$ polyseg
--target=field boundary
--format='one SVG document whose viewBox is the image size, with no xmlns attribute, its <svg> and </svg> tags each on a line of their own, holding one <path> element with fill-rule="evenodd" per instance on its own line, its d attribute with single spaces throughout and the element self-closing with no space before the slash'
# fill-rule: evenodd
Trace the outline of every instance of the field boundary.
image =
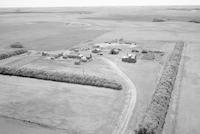
<svg viewBox="0 0 200 134">
<path fill-rule="evenodd" d="M 67 129 L 61 128 L 54 126 L 52 126 L 41 123 L 33 121 L 23 119 L 19 119 L 15 117 L 12 117 L 4 115 L 0 115 L 0 118 L 11 119 L 9 120 L 14 120 L 22 122 L 26 124 L 34 125 L 45 128 L 49 129 L 58 130 L 65 131 L 66 133 Z"/>
<path fill-rule="evenodd" d="M 19 49 L 17 50 L 16 50 L 4 53 L 0 54 L 0 60 L 1 60 L 14 56 L 23 54 L 29 51 L 25 50 L 26 49 Z"/>
<path fill-rule="evenodd" d="M 184 71 L 186 59 L 187 56 L 185 55 L 186 51 L 187 48 L 186 48 L 188 44 L 185 43 L 185 46 L 183 51 L 182 56 L 179 67 L 179 70 L 177 76 L 178 80 L 177 78 L 175 85 L 174 86 L 174 92 L 173 90 L 172 95 L 169 108 L 168 111 L 169 115 L 168 113 L 165 120 L 165 124 L 163 129 L 163 133 L 169 134 L 167 133 L 174 134 L 175 134 L 177 122 L 177 111 L 179 107 L 179 103 L 181 91 L 181 84 L 183 80 Z"/>
<path fill-rule="evenodd" d="M 121 90 L 122 89 L 122 85 L 119 83 L 117 81 L 99 77 L 97 76 L 86 75 L 67 73 L 63 72 L 49 71 L 36 69 L 26 68 L 19 68 L 13 67 L 3 66 L 1 67 L 0 68 L 0 74 L 5 75 L 16 76 L 33 78 L 47 80 L 53 81 L 70 83 L 77 84 L 94 86 L 99 87 L 109 88 L 117 90 Z"/>
<path fill-rule="evenodd" d="M 182 53 L 184 46 L 184 42 L 177 42 L 170 56 L 163 69 L 163 72 L 157 85 L 151 101 L 147 109 L 142 121 L 140 122 L 137 130 L 135 130 L 135 133 L 138 134 L 156 134 L 161 133 L 165 122 L 165 120 L 169 106 L 172 92 L 174 88 L 174 83 L 175 85 L 176 78 L 179 68 L 180 60 L 181 62 Z"/>
</svg>

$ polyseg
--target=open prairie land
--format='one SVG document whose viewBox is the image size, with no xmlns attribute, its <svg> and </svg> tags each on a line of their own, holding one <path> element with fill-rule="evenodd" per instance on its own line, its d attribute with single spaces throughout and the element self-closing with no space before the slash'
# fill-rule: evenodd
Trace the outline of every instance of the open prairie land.
<svg viewBox="0 0 200 134">
<path fill-rule="evenodd" d="M 199 133 L 200 120 L 199 114 L 200 94 L 198 90 L 200 87 L 199 55 L 200 49 L 200 7 L 191 7 L 193 6 L 179 7 L 174 6 L 172 7 L 94 7 L 88 8 L 84 7 L 80 8 L 22 8 L 0 9 L 0 55 L 18 50 L 20 48 L 11 48 L 11 44 L 19 42 L 27 52 L 22 54 L 12 55 L 7 58 L 0 60 L 0 133 L 5 134 L 76 134 L 133 134 L 138 132 L 134 130 L 144 131 L 144 134 L 150 131 L 139 127 L 144 126 L 148 122 L 153 115 L 148 115 L 153 108 L 158 85 L 162 82 L 163 72 L 170 72 L 172 69 L 175 75 L 173 79 L 175 83 L 170 88 L 172 92 L 170 95 L 163 93 L 167 99 L 167 97 L 172 101 L 166 101 L 162 106 L 167 109 L 161 124 L 164 122 L 164 126 L 160 126 L 152 129 L 164 134 L 178 134 Z M 84 80 L 92 81 L 91 77 L 101 81 L 101 85 L 96 81 L 92 84 L 79 84 Z M 77 76 L 74 82 L 69 82 L 67 74 L 73 74 Z M 123 62 L 124 57 L 135 58 L 135 63 Z M 109 88 L 109 84 L 119 84 L 118 90 Z M 56 74 L 62 74 L 63 78 L 52 78 Z M 117 50 L 116 54 L 110 54 L 113 48 Z M 24 74 L 22 70 L 26 70 L 32 74 Z M 43 71 L 43 75 L 37 74 L 37 70 Z M 175 50 L 182 45 L 184 45 L 183 49 Z M 157 106 L 162 100 L 157 100 Z M 160 115 L 156 116 L 161 120 Z M 5 72 L 10 69 L 10 73 Z"/>
</svg>

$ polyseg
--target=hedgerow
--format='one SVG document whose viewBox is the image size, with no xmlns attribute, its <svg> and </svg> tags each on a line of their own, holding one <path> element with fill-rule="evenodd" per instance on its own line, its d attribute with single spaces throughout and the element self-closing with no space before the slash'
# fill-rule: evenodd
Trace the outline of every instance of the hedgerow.
<svg viewBox="0 0 200 134">
<path fill-rule="evenodd" d="M 17 49 L 19 50 L 15 50 L 4 53 L 0 54 L 0 60 L 8 58 L 14 56 L 26 53 L 28 51 L 24 49 Z"/>
<path fill-rule="evenodd" d="M 41 79 L 45 80 L 49 80 L 54 81 L 71 83 L 78 84 L 94 86 L 101 87 L 110 88 L 118 90 L 122 89 L 122 88 L 121 84 L 117 83 L 116 81 L 103 78 L 95 76 L 86 75 L 74 74 L 65 73 L 61 72 L 49 71 L 26 68 L 22 68 L 8 67 L 3 66 L 5 67 L 0 67 L 0 74 L 7 75 L 17 76 L 33 78 Z"/>
<path fill-rule="evenodd" d="M 165 66 L 161 77 L 154 93 L 151 100 L 150 104 L 147 109 L 142 121 L 139 123 L 139 127 L 138 128 L 135 132 L 137 133 L 135 134 L 157 134 L 161 132 L 164 125 L 170 101 L 171 96 L 176 78 L 180 62 L 181 58 L 182 50 L 183 52 L 184 43 L 182 42 L 180 42 L 175 45 L 174 49 Z"/>
</svg>

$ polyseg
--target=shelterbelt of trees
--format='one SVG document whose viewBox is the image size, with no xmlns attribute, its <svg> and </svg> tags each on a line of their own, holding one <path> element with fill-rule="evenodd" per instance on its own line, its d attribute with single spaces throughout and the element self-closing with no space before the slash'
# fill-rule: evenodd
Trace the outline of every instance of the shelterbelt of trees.
<svg viewBox="0 0 200 134">
<path fill-rule="evenodd" d="M 29 52 L 27 50 L 23 49 L 19 49 L 15 50 L 3 53 L 0 54 L 0 60 L 8 58 L 14 56 L 26 53 L 27 52 Z"/>
<path fill-rule="evenodd" d="M 137 130 L 135 130 L 136 132 L 136 134 L 157 134 L 161 132 L 163 128 L 165 121 L 165 120 L 169 106 L 170 101 L 172 92 L 173 90 L 176 79 L 177 74 L 178 72 L 179 66 L 181 59 L 182 53 L 184 46 L 184 42 L 178 42 L 175 46 L 173 51 L 163 69 L 163 72 L 157 85 L 151 101 L 147 109 L 142 121 L 140 122 Z"/>
<path fill-rule="evenodd" d="M 77 84 L 94 86 L 99 87 L 111 88 L 112 89 L 120 90 L 122 89 L 122 85 L 117 82 L 118 81 L 103 78 L 96 76 L 85 75 L 77 74 L 73 74 L 60 72 L 41 70 L 37 69 L 23 68 L 10 67 L 6 66 L 2 66 L 1 68 L 0 66 L 0 74 L 7 75 L 25 77 L 34 78 L 38 79 L 49 80 L 53 81 L 70 83 Z"/>
</svg>

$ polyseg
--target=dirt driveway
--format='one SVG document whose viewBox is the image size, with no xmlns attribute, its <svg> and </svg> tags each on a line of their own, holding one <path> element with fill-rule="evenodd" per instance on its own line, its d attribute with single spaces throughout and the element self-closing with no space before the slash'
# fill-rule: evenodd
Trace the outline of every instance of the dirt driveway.
<svg viewBox="0 0 200 134">
<path fill-rule="evenodd" d="M 113 130 L 113 134 L 121 134 L 125 133 L 125 131 L 127 127 L 133 112 L 135 106 L 136 100 L 136 93 L 137 95 L 135 85 L 133 83 L 126 74 L 121 71 L 117 66 L 117 65 L 110 60 L 106 58 L 102 57 L 102 59 L 106 62 L 116 71 L 118 75 L 122 78 L 126 85 L 126 87 L 128 90 L 128 102 L 124 107 L 123 113 L 121 115 L 119 119 L 119 123 L 117 127 Z"/>
</svg>

